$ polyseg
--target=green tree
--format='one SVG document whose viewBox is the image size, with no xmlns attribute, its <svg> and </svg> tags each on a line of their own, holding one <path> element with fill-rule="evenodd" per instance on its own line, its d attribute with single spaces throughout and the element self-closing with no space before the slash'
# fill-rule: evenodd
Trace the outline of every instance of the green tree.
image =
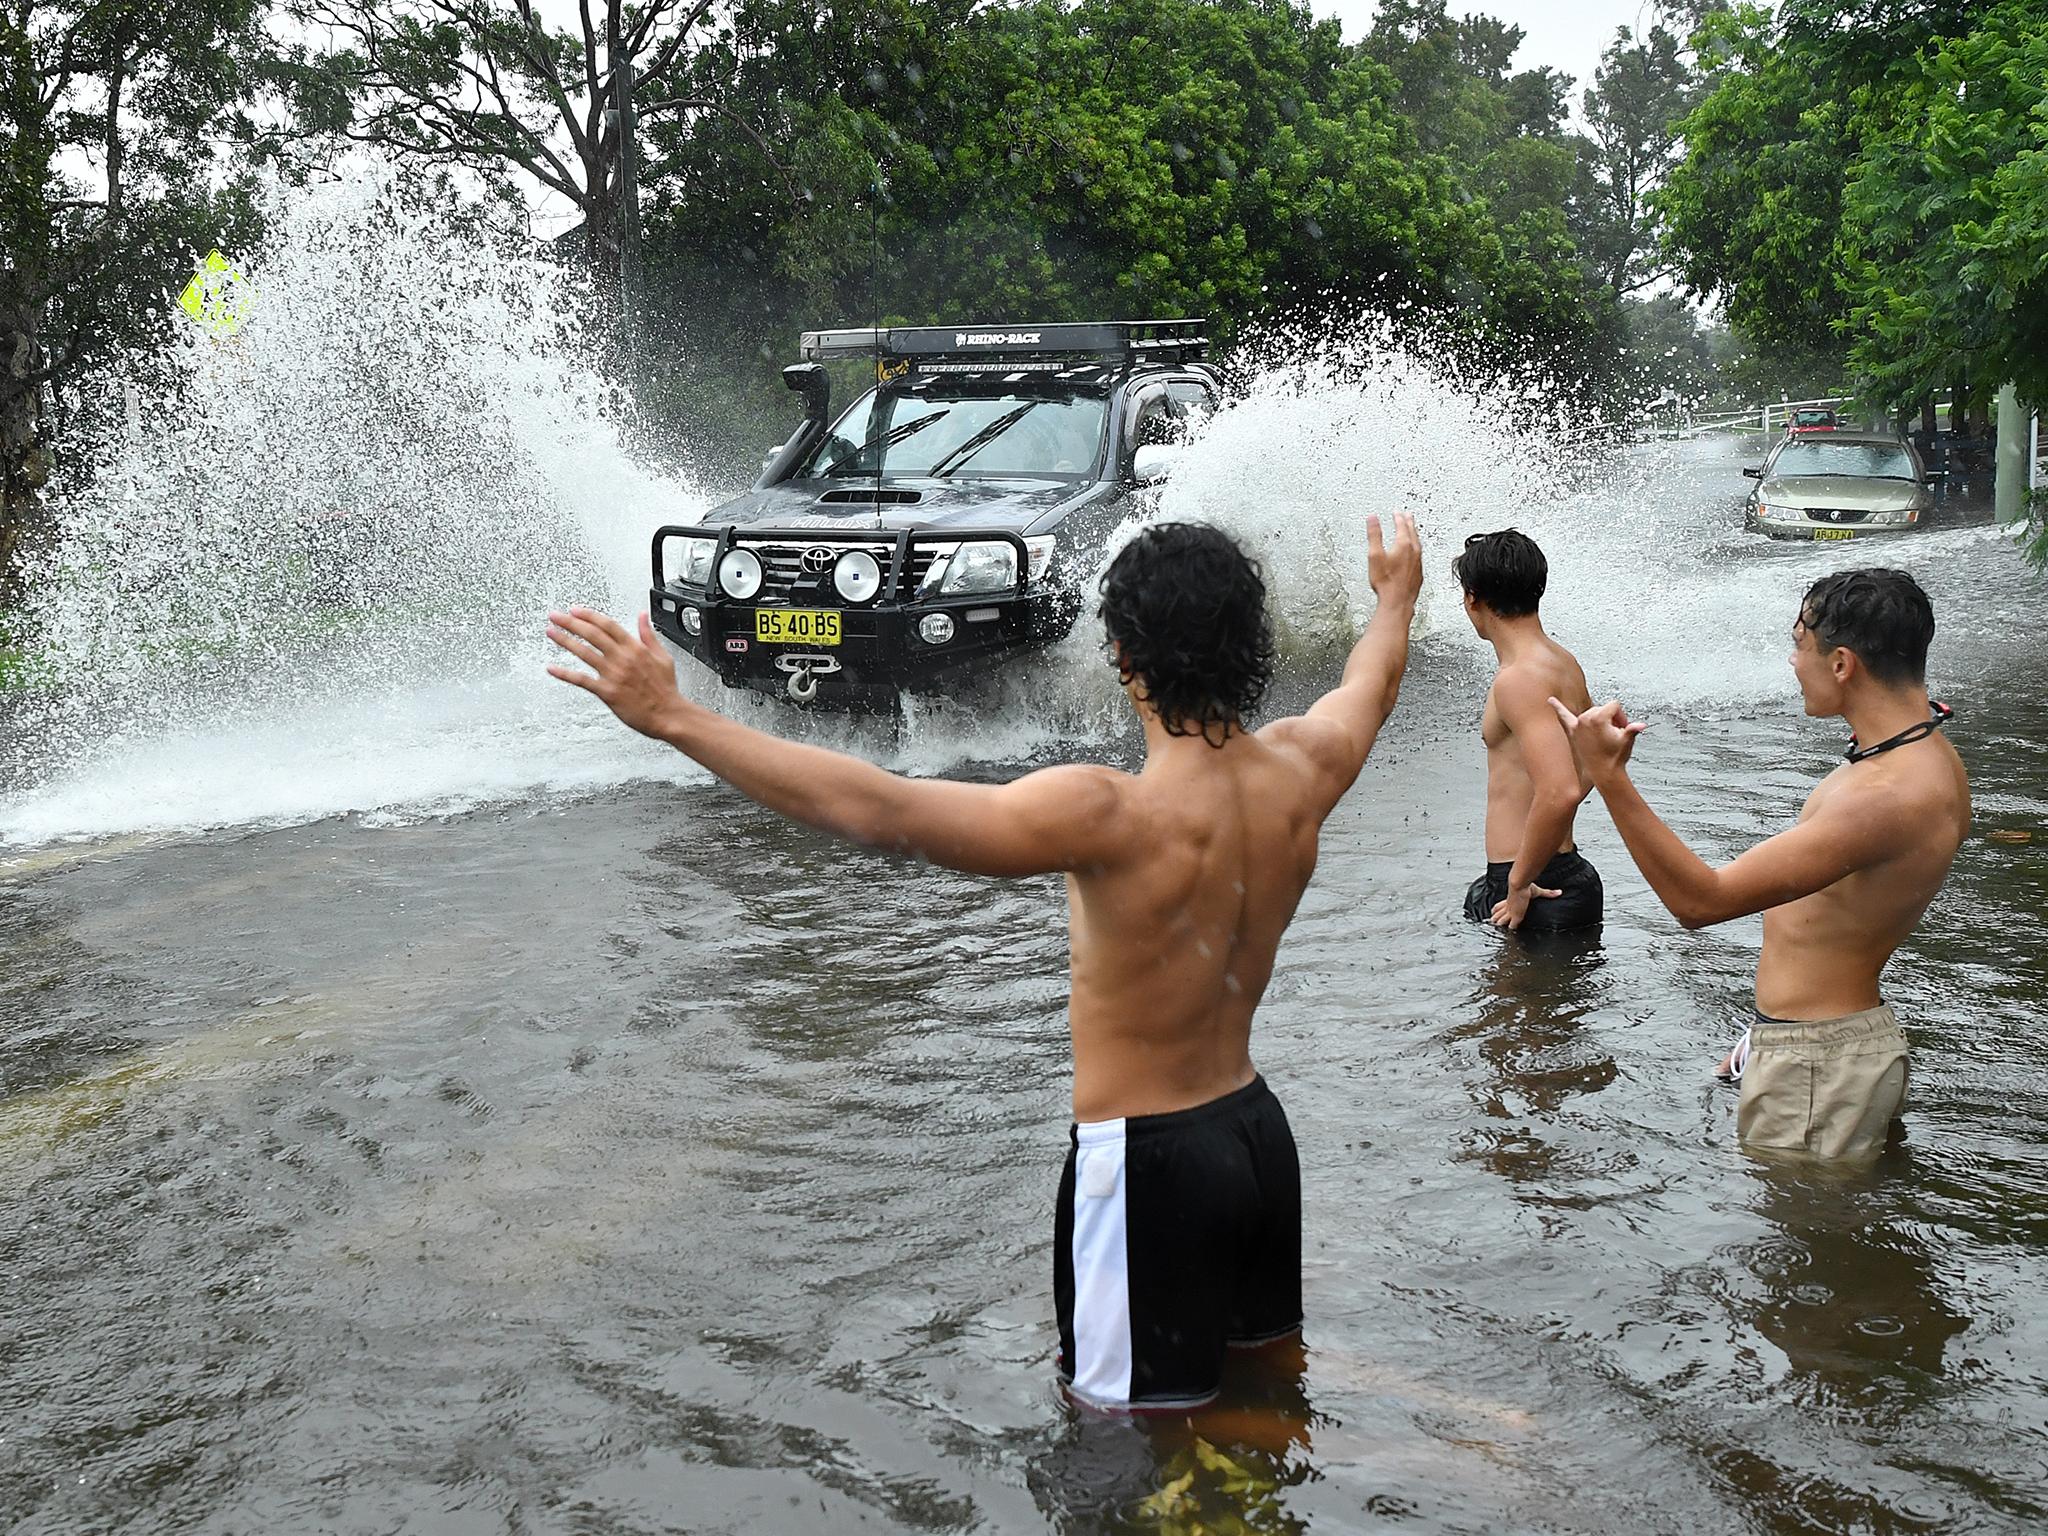
<svg viewBox="0 0 2048 1536">
<path fill-rule="evenodd" d="M 622 107 L 643 125 L 673 115 L 712 114 L 734 128 L 757 168 L 778 169 L 766 142 L 715 73 L 699 68 L 699 54 L 725 36 L 727 26 L 716 0 L 576 0 L 572 28 L 551 26 L 534 0 L 284 0 L 284 7 L 312 40 L 295 48 L 288 71 L 300 139 L 340 139 L 377 145 L 402 158 L 438 166 L 462 165 L 507 188 L 521 174 L 579 214 L 582 254 L 594 273 L 610 279 L 626 260 L 629 157 L 623 150 Z"/>
<path fill-rule="evenodd" d="M 50 393 L 121 351 L 160 346 L 171 336 L 167 300 L 191 277 L 195 259 L 214 243 L 234 247 L 250 239 L 255 221 L 235 146 L 247 138 L 246 96 L 264 44 L 261 0 L 189 0 L 177 6 L 126 0 L 6 0 L 0 7 L 0 602 L 12 600 L 22 546 L 34 535 L 51 458 Z"/>
<path fill-rule="evenodd" d="M 1902 411 L 1962 380 L 1973 405 L 2008 381 L 2029 401 L 2048 401 L 2048 0 L 1872 8 L 1849 0 L 1790 0 L 1775 18 L 1756 7 L 1708 19 L 1700 35 L 1713 87 L 1683 124 L 1688 154 L 1660 199 L 1679 272 L 1693 292 L 1722 298 L 1732 323 L 1757 349 L 1784 348 L 1792 359 L 1831 351 L 1871 406 Z"/>
<path fill-rule="evenodd" d="M 1842 191 L 1855 150 L 1847 103 L 1830 92 L 1803 52 L 1779 48 L 1772 14 L 1754 5 L 1708 19 L 1699 37 L 1715 61 L 1715 86 L 1679 125 L 1687 153 L 1655 200 L 1665 222 L 1664 242 L 1682 282 L 1694 293 L 1720 299 L 1734 327 L 1758 345 L 1780 345 L 1806 352 L 1841 348 L 1835 332 L 1849 304 L 1835 247 L 1841 220 Z"/>
<path fill-rule="evenodd" d="M 1884 78 L 1887 89 L 1858 93 L 1859 154 L 1844 190 L 1839 250 L 1848 303 L 1843 328 L 1853 339 L 1850 357 L 1865 390 L 1890 405 L 1904 405 L 1965 372 L 1988 386 L 2011 382 L 2024 400 L 2048 403 L 2048 2 L 2007 0 L 1978 14 L 1967 32 L 1934 40 Z"/>
<path fill-rule="evenodd" d="M 1678 124 L 1686 112 L 1691 77 L 1674 34 L 1655 24 L 1641 40 L 1623 26 L 1604 53 L 1592 87 L 1584 94 L 1584 108 L 1590 131 L 1587 150 L 1597 212 L 1594 256 L 1606 281 L 1619 293 L 1631 293 L 1659 279 L 1665 272 L 1658 236 L 1658 206 L 1652 196 L 1678 160 Z"/>
<path fill-rule="evenodd" d="M 1588 275 L 1557 206 L 1515 195 L 1514 150 L 1493 164 L 1491 151 L 1523 139 L 1508 111 L 1514 29 L 1444 19 L 1441 4 L 1412 7 L 1409 21 L 1360 48 L 1288 0 L 1088 0 L 995 7 L 874 0 L 819 8 L 756 0 L 736 6 L 729 68 L 749 95 L 789 103 L 771 131 L 806 194 L 795 212 L 779 207 L 730 155 L 723 125 L 708 119 L 662 128 L 649 174 L 648 246 L 673 318 L 675 344 L 700 367 L 731 323 L 748 341 L 727 363 L 755 380 L 740 395 L 786 412 L 770 373 L 799 324 L 879 316 L 907 320 L 1175 312 L 1209 314 L 1221 328 L 1303 303 L 1379 306 L 1577 373 L 1614 360 L 1613 304 Z M 1560 189 L 1572 178 L 1570 149 L 1536 142 L 1524 157 Z M 1524 110 L 1554 134 L 1562 111 L 1553 90 L 1523 88 Z M 1448 110 L 1425 131 L 1398 104 L 1409 91 Z M 707 410 L 669 384 L 677 412 Z M 1431 138 L 1468 145 L 1454 154 L 1426 147 Z M 1445 91 L 1421 89 L 1434 69 Z M 738 425 L 725 398 L 710 405 Z"/>
</svg>

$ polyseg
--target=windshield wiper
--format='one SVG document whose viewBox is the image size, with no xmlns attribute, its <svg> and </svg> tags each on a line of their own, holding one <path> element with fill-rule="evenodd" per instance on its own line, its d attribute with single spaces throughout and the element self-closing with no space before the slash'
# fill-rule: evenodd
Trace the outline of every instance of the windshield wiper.
<svg viewBox="0 0 2048 1536">
<path fill-rule="evenodd" d="M 1918 484 L 1917 477 L 1912 476 L 1874 472 L 1805 470 L 1796 469 L 1788 471 L 1781 468 L 1772 472 L 1776 478 L 1843 478 L 1899 480 Z"/>
<path fill-rule="evenodd" d="M 820 473 L 825 477 L 837 477 L 846 465 L 853 463 L 870 449 L 885 449 L 898 443 L 949 413 L 950 408 L 942 408 L 898 426 L 883 436 L 871 438 L 848 454 L 836 460 Z M 865 469 L 848 472 L 865 475 L 872 472 Z M 871 473 L 880 473 L 879 468 Z"/>
<path fill-rule="evenodd" d="M 970 458 L 1043 402 L 1038 400 L 1031 400 L 991 422 L 931 467 L 929 474 L 932 478 L 939 478 L 949 471 L 961 467 Z"/>
</svg>

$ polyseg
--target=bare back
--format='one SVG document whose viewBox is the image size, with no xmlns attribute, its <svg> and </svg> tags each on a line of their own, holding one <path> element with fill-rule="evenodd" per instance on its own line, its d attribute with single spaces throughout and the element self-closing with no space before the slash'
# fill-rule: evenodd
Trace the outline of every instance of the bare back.
<svg viewBox="0 0 2048 1536">
<path fill-rule="evenodd" d="M 1915 928 L 1948 872 L 1970 824 L 1970 793 L 1964 765 L 1946 736 L 1939 735 L 1859 763 L 1844 763 L 1815 787 L 1800 815 L 1802 824 L 1822 815 L 1872 816 L 1881 819 L 1894 851 L 1812 894 L 1766 910 L 1755 994 L 1758 1010 L 1772 1017 L 1797 1020 L 1830 1019 L 1874 1007 L 1880 1002 L 1879 976 L 1895 950 Z"/>
<path fill-rule="evenodd" d="M 1556 730 L 1559 743 L 1565 741 L 1563 732 L 1546 700 L 1553 696 L 1577 713 L 1592 707 L 1583 672 L 1572 653 L 1544 634 L 1522 654 L 1501 668 L 1488 695 L 1480 729 L 1487 752 L 1487 808 L 1485 824 L 1485 856 L 1489 862 L 1511 862 L 1517 859 L 1534 796 L 1534 783 L 1525 758 L 1522 741 L 1501 704 L 1503 689 L 1520 689 L 1522 696 L 1542 707 L 1533 713 L 1533 729 Z M 1546 855 L 1573 848 L 1569 822 L 1559 848 L 1545 850 Z"/>
<path fill-rule="evenodd" d="M 1169 1112 L 1209 1101 L 1248 1083 L 1254 1074 L 1249 1048 L 1252 1017 L 1272 974 L 1277 948 L 1315 868 L 1320 825 L 1327 810 L 1315 771 L 1304 755 L 1271 729 L 1257 735 L 1233 735 L 1221 749 L 1202 744 L 1151 760 L 1143 772 L 1125 779 L 1121 798 L 1132 852 L 1114 867 L 1070 874 L 1074 1117 L 1084 1121 Z"/>
</svg>

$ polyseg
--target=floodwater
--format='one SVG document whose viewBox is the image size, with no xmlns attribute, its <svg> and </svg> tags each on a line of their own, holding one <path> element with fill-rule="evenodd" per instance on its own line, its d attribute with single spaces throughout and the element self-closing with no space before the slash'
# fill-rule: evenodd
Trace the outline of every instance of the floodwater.
<svg viewBox="0 0 2048 1536">
<path fill-rule="evenodd" d="M 1651 898 L 1595 802 L 1579 827 L 1611 903 L 1598 941 L 1533 948 L 1463 923 L 1458 904 L 1479 863 L 1485 658 L 1445 600 L 1443 566 L 1466 530 L 1511 519 L 1496 499 L 1426 520 L 1434 598 L 1397 716 L 1342 808 L 1262 1009 L 1253 1050 L 1292 1116 L 1305 1172 L 1307 1329 L 1301 1359 L 1247 1363 L 1223 1415 L 1138 1424 L 1074 1411 L 1054 1388 L 1050 1234 L 1067 1117 L 1063 895 L 1054 879 L 996 883 L 828 845 L 605 726 L 581 695 L 452 687 L 314 727 L 315 709 L 156 742 L 0 794 L 0 1522 L 12 1531 L 657 1532 L 2020 1532 L 2048 1523 L 2048 1095 L 2038 1004 L 2048 977 L 2048 709 L 2041 698 L 2043 583 L 1991 528 L 1939 527 L 1875 551 L 1916 569 L 1938 605 L 1934 679 L 1977 787 L 1977 832 L 1887 983 L 1917 1054 L 1905 1136 L 1872 1171 L 1834 1176 L 1753 1162 L 1733 1145 L 1733 1095 L 1709 1076 L 1741 1020 L 1760 924 L 1687 935 Z M 1800 719 L 1782 656 L 1803 585 L 1867 547 L 1772 548 L 1733 530 L 1740 458 L 1706 444 L 1651 447 L 1522 521 L 1554 551 L 1550 624 L 1653 729 L 1637 752 L 1644 792 L 1696 846 L 1723 857 L 1785 823 L 1840 749 L 1836 726 Z M 1129 763 L 1133 742 L 1091 709 L 1032 735 L 956 713 L 902 742 L 833 735 L 912 768 L 999 777 L 1067 753 Z M 1079 647 L 1043 664 L 1020 696 L 1110 697 Z M 1336 654 L 1301 640 L 1283 658 L 1290 702 L 1331 679 Z M 425 746 L 412 723 L 434 709 L 457 724 Z M 477 734 L 502 702 L 519 739 Z"/>
</svg>

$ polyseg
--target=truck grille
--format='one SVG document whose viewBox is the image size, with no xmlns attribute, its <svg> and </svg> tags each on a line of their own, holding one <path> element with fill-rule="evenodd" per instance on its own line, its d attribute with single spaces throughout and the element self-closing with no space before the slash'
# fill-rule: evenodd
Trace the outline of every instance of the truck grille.
<svg viewBox="0 0 2048 1536">
<path fill-rule="evenodd" d="M 852 549 L 864 550 L 876 558 L 887 575 L 896 548 L 892 542 L 811 544 L 785 541 L 761 541 L 740 536 L 734 543 L 755 553 L 762 562 L 764 574 L 763 588 L 754 601 L 768 603 L 794 602 L 837 607 L 845 606 L 832 584 L 832 567 L 840 555 Z M 914 595 L 936 557 L 935 546 L 912 544 L 907 551 L 906 566 L 898 588 L 899 600 L 907 600 Z M 813 550 L 828 552 L 819 570 L 806 569 L 806 555 Z"/>
</svg>

